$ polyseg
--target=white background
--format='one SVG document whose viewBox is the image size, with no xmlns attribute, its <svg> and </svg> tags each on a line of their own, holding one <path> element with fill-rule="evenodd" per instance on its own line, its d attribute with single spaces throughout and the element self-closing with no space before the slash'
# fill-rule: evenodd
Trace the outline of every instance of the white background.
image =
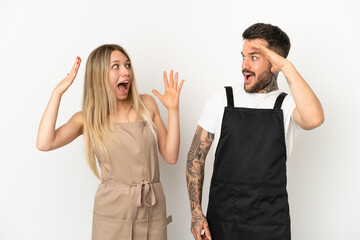
<svg viewBox="0 0 360 240">
<path fill-rule="evenodd" d="M 358 0 L 326 1 L 268 1 L 200 1 L 190 0 L 168 1 L 164 0 L 142 1 L 57 1 L 53 0 L 17 1 L 0 1 L 0 66 L 1 70 L 0 121 L 1 144 L 0 149 L 0 240 L 32 239 L 36 240 L 91 239 L 92 211 L 94 195 L 99 182 L 92 174 L 86 164 L 82 136 L 66 147 L 50 152 L 39 152 L 35 147 L 38 124 L 53 89 L 69 70 L 77 56 L 84 58 L 77 79 L 63 96 L 58 119 L 58 125 L 65 123 L 81 106 L 85 62 L 90 52 L 99 45 L 106 43 L 120 44 L 128 51 L 132 60 L 140 92 L 150 94 L 153 87 L 163 93 L 162 71 L 174 68 L 185 81 L 181 98 L 181 147 L 178 163 L 174 166 L 167 165 L 161 159 L 161 178 L 167 199 L 168 212 L 175 220 L 169 225 L 168 234 L 170 240 L 192 239 L 190 232 L 190 210 L 185 181 L 186 158 L 203 105 L 210 94 L 223 86 L 242 82 L 241 67 L 242 32 L 249 26 L 257 22 L 271 23 L 280 27 L 289 35 L 292 45 L 289 58 L 316 93 L 324 106 L 326 122 L 319 128 L 310 132 L 302 131 L 296 141 L 292 157 L 288 160 L 288 189 L 290 198 L 293 240 L 360 240 L 360 194 L 359 119 L 359 81 L 360 5 Z M 205 212 L 213 159 L 210 153 L 207 161 L 203 206 Z M 289 90 L 282 74 L 279 78 L 279 85 L 284 90 Z M 167 110 L 157 101 L 165 123 L 167 119 Z"/>
</svg>

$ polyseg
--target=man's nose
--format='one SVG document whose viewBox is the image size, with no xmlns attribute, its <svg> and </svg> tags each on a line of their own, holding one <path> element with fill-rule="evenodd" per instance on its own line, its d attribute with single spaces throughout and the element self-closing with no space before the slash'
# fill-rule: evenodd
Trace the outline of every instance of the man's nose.
<svg viewBox="0 0 360 240">
<path fill-rule="evenodd" d="M 242 62 L 242 69 L 250 69 L 250 67 L 249 62 L 247 58 L 244 58 Z"/>
</svg>

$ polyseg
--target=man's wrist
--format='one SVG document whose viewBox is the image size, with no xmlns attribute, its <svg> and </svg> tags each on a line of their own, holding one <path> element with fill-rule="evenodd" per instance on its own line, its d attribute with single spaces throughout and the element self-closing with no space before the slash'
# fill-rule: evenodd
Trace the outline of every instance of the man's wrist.
<svg viewBox="0 0 360 240">
<path fill-rule="evenodd" d="M 286 73 L 293 70 L 294 68 L 293 63 L 288 60 L 286 60 L 285 64 L 282 66 L 281 71 L 282 71 L 285 76 L 286 74 Z"/>
<path fill-rule="evenodd" d="M 196 208 L 191 212 L 192 216 L 196 213 L 201 214 L 203 214 L 201 206 L 196 206 L 198 207 L 194 207 Z"/>
</svg>

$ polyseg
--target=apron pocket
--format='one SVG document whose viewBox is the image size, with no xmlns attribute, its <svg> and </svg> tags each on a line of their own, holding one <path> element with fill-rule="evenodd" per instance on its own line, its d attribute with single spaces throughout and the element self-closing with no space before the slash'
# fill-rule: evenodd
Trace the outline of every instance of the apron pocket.
<svg viewBox="0 0 360 240">
<path fill-rule="evenodd" d="M 287 192 L 285 187 L 264 186 L 261 191 L 260 208 L 260 225 L 280 225 L 287 224 L 289 219 L 289 213 L 288 209 L 289 209 L 287 198 Z"/>
<path fill-rule="evenodd" d="M 132 223 L 132 221 L 130 220 L 124 220 L 113 218 L 105 217 L 94 214 L 93 217 L 92 236 L 92 240 L 107 240 L 130 239 L 130 231 Z"/>
<path fill-rule="evenodd" d="M 207 218 L 215 219 L 219 221 L 230 222 L 234 222 L 234 211 L 235 191 L 235 187 L 233 184 L 218 182 L 212 179 L 209 197 L 209 201 L 207 213 Z"/>
<path fill-rule="evenodd" d="M 236 223 L 248 225 L 258 225 L 259 219 L 260 198 L 260 194 L 261 188 L 257 185 L 248 185 L 242 184 L 244 185 L 237 185 L 236 190 L 235 213 Z"/>
<path fill-rule="evenodd" d="M 109 240 L 130 239 L 132 220 L 125 220 L 101 216 L 94 214 L 93 219 L 93 223 L 92 240 Z M 167 240 L 167 225 L 172 221 L 172 217 L 161 216 L 161 217 L 150 218 L 149 220 L 145 219 L 134 220 L 133 233 L 133 239 L 163 240 Z M 148 236 L 148 238 L 145 237 Z"/>
<path fill-rule="evenodd" d="M 171 216 L 167 217 L 165 216 L 163 217 L 155 218 L 151 218 L 149 221 L 148 240 L 166 240 L 167 238 L 167 226 L 171 221 L 172 223 L 172 218 Z"/>
</svg>

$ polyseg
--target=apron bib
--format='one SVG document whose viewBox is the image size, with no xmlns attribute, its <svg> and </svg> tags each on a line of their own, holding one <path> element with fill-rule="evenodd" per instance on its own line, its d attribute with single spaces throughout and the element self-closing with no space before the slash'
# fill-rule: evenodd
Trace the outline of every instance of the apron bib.
<svg viewBox="0 0 360 240">
<path fill-rule="evenodd" d="M 213 240 L 290 240 L 290 221 L 288 199 L 286 187 L 287 180 L 286 175 L 286 151 L 283 116 L 281 105 L 287 93 L 281 93 L 277 98 L 273 109 L 255 109 L 234 107 L 233 92 L 231 87 L 226 87 L 227 103 L 224 112 L 219 142 L 215 154 L 214 169 L 211 183 L 207 217 L 211 234 Z"/>
</svg>

